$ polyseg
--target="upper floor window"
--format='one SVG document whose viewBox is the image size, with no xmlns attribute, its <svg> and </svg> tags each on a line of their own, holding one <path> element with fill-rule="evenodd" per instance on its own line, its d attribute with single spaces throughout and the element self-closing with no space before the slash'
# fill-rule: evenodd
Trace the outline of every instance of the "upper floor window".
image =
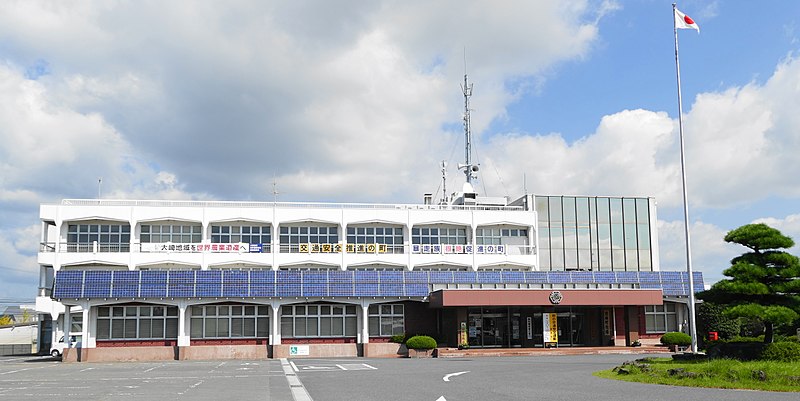
<svg viewBox="0 0 800 401">
<path fill-rule="evenodd" d="M 236 243 L 259 244 L 271 244 L 271 226 L 249 226 L 227 225 L 211 225 L 211 243 Z"/>
<path fill-rule="evenodd" d="M 380 227 L 347 227 L 347 236 L 348 252 L 357 252 L 368 252 L 366 247 L 350 246 L 352 245 L 375 244 L 387 245 L 378 249 L 384 249 L 388 253 L 403 253 L 403 231 L 402 227 Z"/>
<path fill-rule="evenodd" d="M 477 245 L 523 245 L 527 244 L 528 229 L 509 228 L 491 227 L 489 228 L 476 228 L 476 241 Z"/>
<path fill-rule="evenodd" d="M 467 244 L 466 228 L 437 226 L 434 227 L 416 227 L 412 228 L 412 244 L 442 244 L 465 245 Z"/>
<path fill-rule="evenodd" d="M 289 252 L 293 253 L 298 252 L 334 252 L 334 245 L 339 243 L 338 230 L 337 226 L 280 226 L 280 240 L 281 252 Z M 308 247 L 308 244 L 317 244 L 321 246 Z"/>
<path fill-rule="evenodd" d="M 93 252 L 95 241 L 97 244 L 97 252 L 128 252 L 130 245 L 130 224 L 68 224 L 67 243 L 67 252 Z"/>
<path fill-rule="evenodd" d="M 140 243 L 202 243 L 202 228 L 200 224 L 194 225 L 141 225 Z"/>
</svg>

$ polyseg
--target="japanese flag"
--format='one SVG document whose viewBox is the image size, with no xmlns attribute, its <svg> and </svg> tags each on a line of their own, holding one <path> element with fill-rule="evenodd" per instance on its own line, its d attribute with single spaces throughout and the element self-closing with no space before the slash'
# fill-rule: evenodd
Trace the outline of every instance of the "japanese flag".
<svg viewBox="0 0 800 401">
<path fill-rule="evenodd" d="M 674 17 L 675 19 L 675 27 L 678 29 L 693 29 L 700 31 L 699 27 L 694 20 L 680 11 L 676 8 L 674 9 L 675 13 Z"/>
</svg>

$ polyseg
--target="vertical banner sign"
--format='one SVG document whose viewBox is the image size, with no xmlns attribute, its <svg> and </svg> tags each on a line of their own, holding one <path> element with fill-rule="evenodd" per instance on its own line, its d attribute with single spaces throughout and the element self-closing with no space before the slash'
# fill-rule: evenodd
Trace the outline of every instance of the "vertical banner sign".
<svg viewBox="0 0 800 401">
<path fill-rule="evenodd" d="M 546 346 L 549 343 L 558 343 L 557 313 L 543 313 L 543 341 Z"/>
<path fill-rule="evenodd" d="M 459 345 L 463 346 L 468 344 L 467 329 L 467 323 L 465 322 L 461 322 L 460 324 L 459 337 Z"/>
<path fill-rule="evenodd" d="M 528 316 L 527 319 L 527 333 L 526 337 L 528 340 L 532 340 L 533 336 L 532 329 L 532 317 Z"/>
</svg>

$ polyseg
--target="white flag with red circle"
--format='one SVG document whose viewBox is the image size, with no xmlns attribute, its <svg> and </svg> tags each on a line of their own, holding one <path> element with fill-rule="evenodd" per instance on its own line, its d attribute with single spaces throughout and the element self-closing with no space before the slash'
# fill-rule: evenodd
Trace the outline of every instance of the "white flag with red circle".
<svg viewBox="0 0 800 401">
<path fill-rule="evenodd" d="M 674 10 L 675 12 L 675 27 L 678 29 L 693 29 L 700 31 L 699 27 L 695 21 L 687 15 L 675 8 Z"/>
</svg>

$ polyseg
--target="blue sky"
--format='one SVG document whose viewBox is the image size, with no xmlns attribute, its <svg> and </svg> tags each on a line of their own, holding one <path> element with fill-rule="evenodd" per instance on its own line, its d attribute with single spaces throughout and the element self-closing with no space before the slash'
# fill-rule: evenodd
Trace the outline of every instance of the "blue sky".
<svg viewBox="0 0 800 401">
<path fill-rule="evenodd" d="M 474 88 L 472 110 L 476 157 L 483 167 L 478 189 L 493 196 L 520 196 L 524 186 L 532 193 L 655 197 L 658 203 L 660 257 L 663 270 L 684 269 L 683 230 L 677 138 L 677 109 L 671 1 L 649 0 L 372 2 L 241 1 L 231 4 L 204 0 L 136 3 L 13 1 L 0 2 L 0 144 L 0 280 L 5 283 L 0 302 L 34 299 L 38 280 L 39 204 L 96 196 L 101 176 L 103 198 L 166 199 L 272 200 L 272 181 L 285 201 L 416 202 L 439 186 L 439 160 L 454 166 L 463 158 L 461 124 L 464 63 Z M 763 1 L 683 1 L 677 6 L 697 22 L 702 32 L 679 31 L 694 266 L 711 282 L 721 279 L 729 260 L 744 250 L 721 241 L 728 229 L 762 220 L 800 239 L 800 116 L 799 2 L 790 0 Z M 463 177 L 452 168 L 449 189 Z"/>
</svg>

